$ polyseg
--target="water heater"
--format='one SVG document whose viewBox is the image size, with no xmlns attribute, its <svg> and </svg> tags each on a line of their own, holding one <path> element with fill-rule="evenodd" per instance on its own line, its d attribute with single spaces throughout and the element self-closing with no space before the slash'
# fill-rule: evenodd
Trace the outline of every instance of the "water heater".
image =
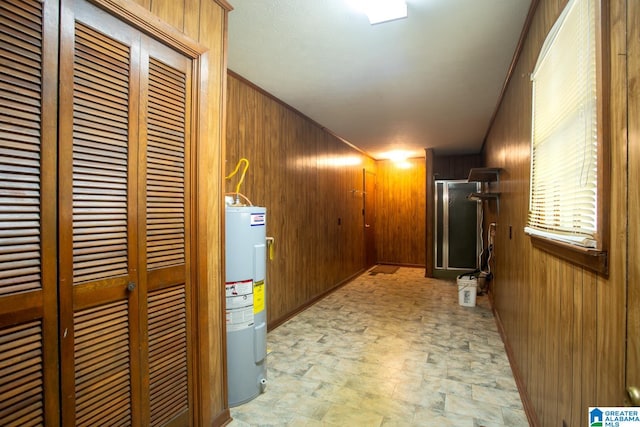
<svg viewBox="0 0 640 427">
<path fill-rule="evenodd" d="M 226 206 L 226 313 L 228 398 L 230 406 L 236 406 L 251 400 L 265 390 L 266 384 L 266 258 L 266 208 L 250 206 Z"/>
</svg>

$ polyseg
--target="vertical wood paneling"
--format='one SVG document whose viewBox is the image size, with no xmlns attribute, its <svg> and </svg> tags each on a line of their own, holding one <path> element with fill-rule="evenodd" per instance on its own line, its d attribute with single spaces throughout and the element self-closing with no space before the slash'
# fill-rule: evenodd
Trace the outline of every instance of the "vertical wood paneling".
<svg viewBox="0 0 640 427">
<path fill-rule="evenodd" d="M 131 1 L 140 5 L 146 9 L 149 9 L 151 0 L 131 0 Z"/>
<path fill-rule="evenodd" d="M 574 378 L 579 378 L 581 374 L 579 370 L 580 365 L 574 366 L 573 356 L 576 346 L 574 340 L 574 332 L 576 328 L 574 310 L 575 310 L 574 299 L 574 276 L 575 268 L 572 266 L 568 266 L 560 271 L 559 283 L 559 297 L 558 301 L 559 323 L 558 368 L 559 372 L 571 372 L 567 382 L 559 382 L 558 387 L 558 415 L 560 419 L 566 420 L 568 425 L 577 424 L 580 419 L 572 420 L 572 402 Z M 570 349 L 566 352 L 564 349 Z"/>
<path fill-rule="evenodd" d="M 570 352 L 568 352 L 571 358 L 571 389 L 569 393 L 570 401 L 569 409 L 571 415 L 567 421 L 572 425 L 578 424 L 583 417 L 582 392 L 581 382 L 579 379 L 583 377 L 583 372 L 587 371 L 584 365 L 582 355 L 580 351 L 581 345 L 584 339 L 584 318 L 583 283 L 576 281 L 575 278 L 570 282 L 573 285 L 571 289 L 573 293 L 572 297 L 573 305 L 571 312 L 572 316 L 572 347 Z"/>
<path fill-rule="evenodd" d="M 610 406 L 622 405 L 625 395 L 626 313 L 628 276 L 627 271 L 629 263 L 627 252 L 627 246 L 629 238 L 627 224 L 629 216 L 628 207 L 628 185 L 638 185 L 628 181 L 628 145 L 627 128 L 628 122 L 627 99 L 626 20 L 627 0 L 602 2 L 608 6 L 609 19 L 608 24 L 611 35 L 609 52 L 610 62 L 610 83 L 611 87 L 609 103 L 610 115 L 609 149 L 610 153 L 610 175 L 611 189 L 608 193 L 610 202 L 610 227 L 609 278 L 598 277 L 598 306 L 597 345 L 597 378 L 596 387 L 598 404 Z"/>
<path fill-rule="evenodd" d="M 434 234 L 435 226 L 435 179 L 434 172 L 435 154 L 433 149 L 425 149 L 425 172 L 426 176 L 425 180 L 426 186 L 425 190 L 426 198 L 426 202 L 425 217 L 426 221 L 425 248 L 425 277 L 433 277 L 435 266 L 435 247 L 434 243 L 435 233 Z"/>
<path fill-rule="evenodd" d="M 363 218 L 365 225 L 364 235 L 365 243 L 365 267 L 374 266 L 377 262 L 377 251 L 375 234 L 376 226 L 376 194 L 377 178 L 375 172 L 363 170 L 364 188 L 365 191 L 363 203 L 364 207 L 364 214 Z"/>
<path fill-rule="evenodd" d="M 437 180 L 452 180 L 467 179 L 470 169 L 482 166 L 482 156 L 478 154 L 476 155 L 435 155 L 433 159 L 433 174 Z"/>
<path fill-rule="evenodd" d="M 194 355 L 199 367 L 198 375 L 199 389 L 195 391 L 194 410 L 200 416 L 199 425 L 223 424 L 229 417 L 226 393 L 226 346 L 225 342 L 226 330 L 224 303 L 224 231 L 223 214 L 224 172 L 226 128 L 226 34 L 228 9 L 215 0 L 187 0 L 187 7 L 184 33 L 206 47 L 209 51 L 204 56 L 207 86 L 198 96 L 207 108 L 195 119 L 201 142 L 193 154 L 197 160 L 194 195 L 198 200 L 197 209 L 194 213 L 194 225 L 198 231 L 198 243 L 196 254 L 198 264 L 196 288 L 199 295 L 199 305 L 195 308 L 198 317 L 193 320 L 202 328 L 194 347 Z"/>
<path fill-rule="evenodd" d="M 376 195 L 377 205 L 376 211 L 377 215 L 376 237 L 377 249 L 377 258 L 379 263 L 402 264 L 421 266 L 425 266 L 426 256 L 425 236 L 426 218 L 426 167 L 424 159 L 409 159 L 410 167 L 406 169 L 400 168 L 391 161 L 377 161 L 377 191 Z"/>
<path fill-rule="evenodd" d="M 549 258 L 547 261 L 550 268 L 547 271 L 547 275 L 542 283 L 543 289 L 545 290 L 544 299 L 547 305 L 545 307 L 546 311 L 545 320 L 546 322 L 544 351 L 545 365 L 543 369 L 544 375 L 544 384 L 542 388 L 548 392 L 542 394 L 542 400 L 543 404 L 546 409 L 545 413 L 541 419 L 543 425 L 553 425 L 554 421 L 558 419 L 558 397 L 559 399 L 558 380 L 559 373 L 558 364 L 559 355 L 558 348 L 560 337 L 559 323 L 558 323 L 561 307 L 560 303 L 559 286 L 566 286 L 560 280 L 560 261 L 556 258 Z"/>
<path fill-rule="evenodd" d="M 610 190 L 611 246 L 609 251 L 610 277 L 601 276 L 533 248 L 523 230 L 528 209 L 531 109 L 531 88 L 529 78 L 544 39 L 566 2 L 551 0 L 541 0 L 538 6 L 513 75 L 486 141 L 484 155 L 486 166 L 502 168 L 499 186 L 501 210 L 493 209 L 485 212 L 486 220 L 497 224 L 493 271 L 492 296 L 513 353 L 513 360 L 526 388 L 525 393 L 534 407 L 533 421 L 545 425 L 585 425 L 587 420 L 586 407 L 600 405 L 619 405 L 623 404 L 627 267 L 626 241 L 631 229 L 626 228 L 627 220 L 632 221 L 632 207 L 627 208 L 627 163 L 626 110 L 625 17 L 626 0 L 603 2 L 610 5 L 611 53 L 611 128 L 608 137 L 611 146 L 612 186 Z M 629 252 L 630 264 L 637 264 L 638 257 Z M 635 164 L 630 157 L 629 169 Z"/>
<path fill-rule="evenodd" d="M 534 287 L 532 304 L 534 308 L 531 312 L 532 315 L 536 314 L 536 316 L 530 324 L 527 336 L 529 340 L 537 344 L 530 348 L 529 370 L 527 373 L 528 386 L 530 389 L 530 396 L 533 403 L 536 408 L 543 407 L 542 401 L 544 397 L 544 377 L 546 369 L 545 362 L 546 356 L 545 352 L 546 348 L 545 332 L 546 324 L 546 302 L 544 298 L 546 282 L 542 278 L 546 277 L 547 265 L 544 259 L 544 254 L 539 251 L 535 250 L 531 260 L 531 264 L 536 266 L 540 279 L 539 285 Z M 513 318 L 514 314 L 512 311 L 510 316 L 505 312 L 507 320 Z M 539 414 L 540 421 L 544 424 L 543 418 L 546 413 Z M 494 274 L 496 274 L 500 271 L 498 266 Z M 532 269 L 532 265 L 526 266 Z M 496 289 L 497 294 L 500 290 Z"/>
<path fill-rule="evenodd" d="M 593 273 L 587 272 L 582 274 L 582 277 L 576 279 L 582 281 L 583 315 L 581 319 L 583 323 L 583 339 L 580 346 L 578 354 L 582 359 L 582 371 L 583 375 L 579 380 L 582 397 L 580 412 L 580 425 L 586 424 L 587 416 L 584 412 L 584 408 L 592 406 L 591 402 L 597 402 L 598 394 L 596 373 L 599 368 L 598 363 L 597 349 L 592 348 L 595 342 L 597 346 L 599 331 L 599 324 L 602 320 L 599 316 L 597 308 L 598 302 L 601 297 L 598 287 L 598 277 Z"/>
<path fill-rule="evenodd" d="M 183 0 L 150 0 L 150 11 L 164 21 L 172 25 L 180 31 L 184 31 L 185 8 L 185 4 Z"/>
<path fill-rule="evenodd" d="M 313 300 L 364 269 L 363 198 L 362 169 L 375 167 L 372 160 L 348 146 L 313 122 L 234 75 L 229 75 L 226 171 L 231 172 L 241 157 L 247 158 L 251 163 L 241 190 L 255 205 L 267 206 L 267 235 L 275 237 L 275 258 L 267 264 L 267 312 L 269 325 L 280 322 Z M 226 191 L 233 192 L 237 182 L 235 178 L 226 183 Z"/>
<path fill-rule="evenodd" d="M 640 186 L 636 184 L 640 182 L 640 2 L 634 1 L 628 1 L 627 32 L 628 44 L 627 55 L 629 76 L 628 87 L 628 112 L 629 122 L 628 126 L 629 162 L 629 184 L 628 191 L 629 213 L 628 217 L 629 225 L 628 233 L 629 237 L 629 280 L 627 330 L 627 370 L 626 385 L 640 387 L 640 242 Z"/>
<path fill-rule="evenodd" d="M 229 80 L 229 97 L 226 170 L 231 171 L 240 157 L 247 157 L 251 165 L 241 191 L 257 205 L 266 205 L 268 209 L 268 234 L 276 238 L 276 257 L 268 264 L 268 316 L 271 324 L 285 318 L 302 306 L 364 268 L 365 260 L 362 210 L 364 206 L 362 168 L 380 171 L 382 162 L 374 162 L 323 130 L 319 126 L 231 74 Z M 376 212 L 377 247 L 385 247 L 384 252 L 378 252 L 378 261 L 400 264 L 425 265 L 425 167 L 422 159 L 411 159 L 412 168 L 403 171 L 389 168 L 381 176 L 377 171 Z M 234 190 L 236 180 L 226 185 L 228 193 Z"/>
</svg>

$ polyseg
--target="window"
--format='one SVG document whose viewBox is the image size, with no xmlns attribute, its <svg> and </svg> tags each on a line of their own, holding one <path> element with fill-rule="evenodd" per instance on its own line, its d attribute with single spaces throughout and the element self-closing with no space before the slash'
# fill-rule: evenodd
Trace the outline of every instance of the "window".
<svg viewBox="0 0 640 427">
<path fill-rule="evenodd" d="M 525 232 L 537 240 L 546 240 L 544 249 L 549 249 L 549 243 L 560 245 L 563 251 L 576 251 L 588 257 L 602 257 L 606 241 L 603 234 L 605 228 L 603 183 L 605 171 L 603 135 L 604 116 L 603 65 L 601 50 L 600 0 L 570 0 L 547 36 L 532 75 L 532 118 L 531 185 L 528 222 Z M 606 270 L 606 256 L 603 263 Z"/>
</svg>

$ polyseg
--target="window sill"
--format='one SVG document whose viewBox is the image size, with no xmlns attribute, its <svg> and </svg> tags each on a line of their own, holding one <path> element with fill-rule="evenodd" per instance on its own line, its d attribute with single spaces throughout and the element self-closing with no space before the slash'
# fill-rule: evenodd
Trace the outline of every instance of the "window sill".
<svg viewBox="0 0 640 427">
<path fill-rule="evenodd" d="M 578 247 L 568 244 L 537 236 L 530 235 L 531 241 L 533 246 L 544 251 L 583 267 L 606 276 L 608 275 L 608 255 L 607 251 L 603 251 L 592 249 Z"/>
</svg>

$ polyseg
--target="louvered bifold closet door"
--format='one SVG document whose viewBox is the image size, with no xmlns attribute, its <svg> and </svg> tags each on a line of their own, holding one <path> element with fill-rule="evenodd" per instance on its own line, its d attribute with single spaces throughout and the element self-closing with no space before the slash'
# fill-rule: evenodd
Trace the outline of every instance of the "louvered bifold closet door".
<svg viewBox="0 0 640 427">
<path fill-rule="evenodd" d="M 0 5 L 0 426 L 58 425 L 59 415 L 58 404 L 56 238 L 56 147 L 57 35 L 58 7 L 54 2 L 31 0 L 1 0 Z"/>
<path fill-rule="evenodd" d="M 189 182 L 186 166 L 189 162 L 190 119 L 191 61 L 179 54 L 153 41 L 146 39 L 143 45 L 143 63 L 148 64 L 148 78 L 146 82 L 146 97 L 141 104 L 146 110 L 144 127 L 146 134 L 145 162 L 146 216 L 144 234 L 146 238 L 145 264 L 147 273 L 148 305 L 148 356 L 150 413 L 149 426 L 162 425 L 172 420 L 177 424 L 188 424 L 191 397 L 189 393 L 190 374 L 189 363 L 191 351 L 188 347 L 189 319 L 191 295 L 187 273 L 190 264 L 188 235 L 190 210 L 187 202 L 189 193 Z"/>
<path fill-rule="evenodd" d="M 139 294 L 137 217 L 138 209 L 138 107 L 139 79 L 137 75 L 140 36 L 137 31 L 84 1 L 62 2 L 60 70 L 60 233 L 60 318 L 63 334 L 61 347 L 62 365 L 63 424 L 80 426 L 117 425 L 136 425 L 141 410 L 140 393 L 140 373 Z"/>
<path fill-rule="evenodd" d="M 61 47 L 60 247 L 61 307 L 73 307 L 73 315 L 60 315 L 64 330 L 62 357 L 63 423 L 71 425 L 188 425 L 192 422 L 190 350 L 188 343 L 190 318 L 189 241 L 189 168 L 191 61 L 118 19 L 82 0 L 63 0 Z M 70 212 L 69 218 L 63 217 L 62 212 Z"/>
</svg>

